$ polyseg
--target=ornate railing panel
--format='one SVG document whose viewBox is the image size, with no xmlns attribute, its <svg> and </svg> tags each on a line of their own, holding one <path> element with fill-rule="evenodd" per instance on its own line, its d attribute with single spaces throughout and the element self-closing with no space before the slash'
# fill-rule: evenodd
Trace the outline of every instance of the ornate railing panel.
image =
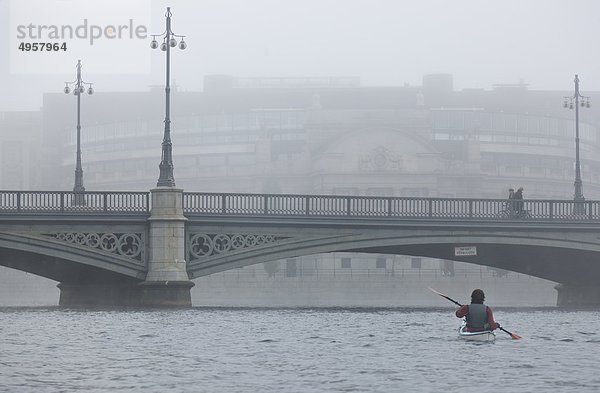
<svg viewBox="0 0 600 393">
<path fill-rule="evenodd" d="M 290 237 L 267 234 L 251 234 L 247 233 L 231 234 L 223 234 L 189 233 L 187 243 L 187 253 L 189 261 L 193 261 L 201 258 L 237 250 L 257 247 L 287 239 Z"/>
<path fill-rule="evenodd" d="M 59 191 L 0 191 L 0 214 L 5 213 L 103 213 L 111 214 L 138 213 L 150 213 L 149 192 L 87 192 L 79 193 Z"/>
<path fill-rule="evenodd" d="M 521 201 L 500 199 L 444 198 L 374 197 L 367 197 L 312 195 L 235 194 L 215 193 L 184 193 L 183 207 L 185 214 L 257 215 L 270 216 L 308 216 L 331 217 L 379 217 L 450 220 L 454 219 L 495 220 L 600 220 L 600 201 L 590 201 L 576 202 L 572 200 L 525 200 Z"/>
<path fill-rule="evenodd" d="M 49 233 L 44 235 L 66 243 L 75 244 L 82 247 L 91 248 L 129 258 L 138 264 L 145 264 L 146 259 L 145 255 L 146 251 L 145 233 L 98 233 L 76 232 L 61 232 L 59 233 Z"/>
</svg>

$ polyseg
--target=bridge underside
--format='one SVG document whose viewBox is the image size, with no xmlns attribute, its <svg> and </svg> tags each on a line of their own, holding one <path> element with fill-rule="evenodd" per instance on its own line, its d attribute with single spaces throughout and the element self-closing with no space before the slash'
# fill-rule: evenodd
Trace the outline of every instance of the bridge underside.
<svg viewBox="0 0 600 393">
<path fill-rule="evenodd" d="M 194 284 L 190 282 L 171 282 L 149 283 L 140 278 L 132 277 L 126 275 L 62 258 L 45 255 L 14 249 L 0 248 L 0 265 L 30 273 L 59 282 L 58 286 L 60 293 L 59 305 L 70 307 L 125 306 L 178 305 L 183 301 L 189 302 L 189 290 Z"/>
<path fill-rule="evenodd" d="M 454 254 L 454 245 L 444 244 L 428 244 L 372 247 L 347 250 L 353 252 L 394 254 L 420 256 L 458 261 L 498 268 L 525 274 L 565 284 L 585 284 L 594 285 L 599 283 L 600 275 L 600 263 L 589 263 L 598 259 L 598 253 L 590 250 L 578 250 L 554 247 L 544 247 L 529 245 L 478 244 L 468 243 L 477 247 L 477 255 L 459 257 Z"/>
<path fill-rule="evenodd" d="M 600 307 L 600 263 L 590 263 L 598 259 L 598 253 L 587 250 L 579 250 L 551 247 L 545 247 L 522 245 L 514 245 L 510 247 L 498 244 L 483 244 L 477 245 L 477 256 L 458 257 L 454 255 L 454 249 L 446 244 L 428 244 L 424 245 L 379 247 L 349 250 L 354 252 L 398 254 L 438 258 L 458 261 L 493 267 L 534 276 L 561 283 L 555 287 L 558 293 L 557 300 L 557 305 L 561 307 Z"/>
<path fill-rule="evenodd" d="M 0 248 L 0 265 L 30 273 L 56 281 L 67 283 L 76 283 L 91 284 L 105 282 L 131 283 L 140 282 L 140 280 L 100 268 L 84 264 L 61 258 L 38 254 L 19 250 Z"/>
<path fill-rule="evenodd" d="M 18 250 L 0 248 L 0 265 L 30 273 L 59 282 L 58 286 L 61 291 L 59 305 L 70 306 L 125 305 L 135 302 L 137 288 L 141 280 L 96 267 L 60 258 Z"/>
</svg>

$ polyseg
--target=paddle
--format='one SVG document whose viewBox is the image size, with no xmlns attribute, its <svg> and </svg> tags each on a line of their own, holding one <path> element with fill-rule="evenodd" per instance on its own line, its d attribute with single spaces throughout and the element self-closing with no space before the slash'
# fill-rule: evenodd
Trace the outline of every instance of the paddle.
<svg viewBox="0 0 600 393">
<path fill-rule="evenodd" d="M 459 306 L 460 308 L 463 305 L 459 303 L 453 299 L 446 295 L 437 291 L 430 287 L 429 288 L 430 290 L 440 296 L 443 297 Z M 499 327 L 499 329 L 510 335 L 512 339 L 517 340 L 522 338 L 522 337 L 507 330 L 501 327 Z"/>
</svg>

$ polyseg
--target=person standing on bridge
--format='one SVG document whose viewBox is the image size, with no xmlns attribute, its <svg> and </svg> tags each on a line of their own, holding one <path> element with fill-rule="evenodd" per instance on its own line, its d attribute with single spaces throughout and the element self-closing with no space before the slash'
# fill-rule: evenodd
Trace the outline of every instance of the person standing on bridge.
<svg viewBox="0 0 600 393">
<path fill-rule="evenodd" d="M 479 289 L 474 289 L 471 295 L 471 304 L 461 306 L 454 314 L 459 318 L 466 318 L 466 330 L 470 332 L 483 331 L 488 330 L 492 331 L 496 329 L 500 328 L 500 324 L 494 321 L 492 309 L 484 304 L 485 296 L 483 290 Z"/>
<path fill-rule="evenodd" d="M 520 217 L 523 212 L 524 203 L 523 200 L 523 187 L 520 187 L 514 194 L 513 198 L 515 201 L 515 211 L 517 216 Z"/>
<path fill-rule="evenodd" d="M 513 200 L 514 199 L 514 195 L 515 193 L 513 188 L 509 188 L 509 194 L 508 196 L 509 202 L 507 202 L 507 209 L 510 214 L 510 215 L 514 214 L 515 208 Z"/>
</svg>

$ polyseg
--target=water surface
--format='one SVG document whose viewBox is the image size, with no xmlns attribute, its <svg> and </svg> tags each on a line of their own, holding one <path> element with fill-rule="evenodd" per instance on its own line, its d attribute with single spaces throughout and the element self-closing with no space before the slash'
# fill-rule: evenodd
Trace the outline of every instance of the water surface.
<svg viewBox="0 0 600 393">
<path fill-rule="evenodd" d="M 598 319 L 596 311 L 565 312 L 552 309 L 497 309 L 496 318 L 505 328 L 525 337 L 521 340 L 512 340 L 509 335 L 499 332 L 495 343 L 472 343 L 458 339 L 456 331 L 460 321 L 452 315 L 453 309 L 302 309 L 202 308 L 179 310 L 73 310 L 57 308 L 0 308 L 0 392 L 112 391 L 183 392 L 422 392 L 462 391 L 466 385 L 476 386 L 479 391 L 524 392 L 544 391 L 567 392 L 600 392 L 600 336 L 597 332 Z"/>
</svg>

